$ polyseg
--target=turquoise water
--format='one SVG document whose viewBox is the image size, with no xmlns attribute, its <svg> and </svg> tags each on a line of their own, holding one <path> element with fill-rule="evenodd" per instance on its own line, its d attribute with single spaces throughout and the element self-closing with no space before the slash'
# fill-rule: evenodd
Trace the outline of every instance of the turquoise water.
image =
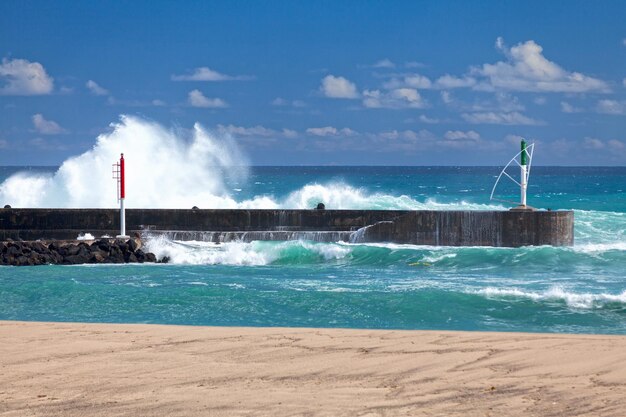
<svg viewBox="0 0 626 417">
<path fill-rule="evenodd" d="M 315 243 L 299 241 L 214 244 L 203 242 L 179 242 L 148 237 L 147 246 L 160 256 L 171 256 L 173 265 L 132 265 L 0 267 L 0 319 L 100 322 L 163 323 L 204 325 L 287 326 L 513 331 L 626 334 L 626 168 L 577 168 L 533 167 L 527 202 L 539 208 L 575 209 L 575 247 L 564 248 L 542 247 L 512 248 L 465 247 L 461 248 L 382 244 Z M 263 197 L 283 207 L 306 208 L 324 200 L 328 208 L 505 209 L 507 204 L 489 202 L 489 195 L 499 168 L 475 167 L 252 167 L 247 180 L 226 181 L 230 196 L 238 202 Z M 14 173 L 16 168 L 0 167 L 0 181 Z M 514 186 L 501 191 L 503 197 L 514 199 Z M 50 168 L 30 168 L 40 172 L 53 172 Z"/>
</svg>

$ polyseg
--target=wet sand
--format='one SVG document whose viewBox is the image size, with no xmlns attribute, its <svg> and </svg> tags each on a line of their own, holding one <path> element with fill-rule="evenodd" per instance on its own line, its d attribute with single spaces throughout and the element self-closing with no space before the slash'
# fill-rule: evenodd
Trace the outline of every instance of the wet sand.
<svg viewBox="0 0 626 417">
<path fill-rule="evenodd" d="M 0 321 L 0 416 L 406 416 L 624 416 L 626 408 L 626 336 L 421 331 L 209 327 L 21 322 Z"/>
</svg>

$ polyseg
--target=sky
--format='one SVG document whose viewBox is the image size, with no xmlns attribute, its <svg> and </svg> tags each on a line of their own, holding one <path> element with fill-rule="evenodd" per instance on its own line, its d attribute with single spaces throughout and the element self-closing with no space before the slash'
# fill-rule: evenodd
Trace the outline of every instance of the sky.
<svg viewBox="0 0 626 417">
<path fill-rule="evenodd" d="M 626 166 L 626 2 L 622 1 L 181 1 L 53 1 L 4 0 L 0 2 L 0 165 L 56 165 L 93 147 L 97 136 L 110 130 L 122 115 L 138 116 L 173 129 L 191 129 L 196 122 L 218 135 L 232 135 L 253 165 L 503 165 L 518 151 L 520 138 L 536 143 L 535 164 Z"/>
</svg>

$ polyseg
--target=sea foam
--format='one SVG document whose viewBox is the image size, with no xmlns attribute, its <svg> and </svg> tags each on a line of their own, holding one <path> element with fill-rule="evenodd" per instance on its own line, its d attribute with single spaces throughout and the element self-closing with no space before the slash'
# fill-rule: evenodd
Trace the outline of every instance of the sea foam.
<svg viewBox="0 0 626 417">
<path fill-rule="evenodd" d="M 483 295 L 487 297 L 492 297 L 496 298 L 503 297 L 524 298 L 536 301 L 560 301 L 564 302 L 570 307 L 583 309 L 587 309 L 601 307 L 609 303 L 626 303 L 626 290 L 618 294 L 599 293 L 595 294 L 591 293 L 579 293 L 568 291 L 560 286 L 554 286 L 544 291 L 527 291 L 516 288 L 500 288 L 490 287 L 478 290 L 470 290 L 469 292 Z"/>
</svg>

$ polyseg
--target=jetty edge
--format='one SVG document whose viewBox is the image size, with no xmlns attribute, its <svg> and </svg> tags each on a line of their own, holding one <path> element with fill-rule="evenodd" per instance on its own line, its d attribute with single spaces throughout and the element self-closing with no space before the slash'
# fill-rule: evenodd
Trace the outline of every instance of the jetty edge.
<svg viewBox="0 0 626 417">
<path fill-rule="evenodd" d="M 62 265 L 94 264 L 105 263 L 109 264 L 130 263 L 143 263 L 168 262 L 167 257 L 158 261 L 154 254 L 143 250 L 140 238 L 136 237 L 127 240 L 119 239 L 101 239 L 86 241 L 47 241 L 43 240 L 31 241 L 15 241 L 11 239 L 0 243 L 0 266 L 31 266 L 57 264 Z"/>
<path fill-rule="evenodd" d="M 390 243 L 439 246 L 478 246 L 513 247 L 550 245 L 555 246 L 571 246 L 574 242 L 574 212 L 570 210 L 490 210 L 348 210 L 320 209 L 302 210 L 246 209 L 195 209 L 126 209 L 126 229 L 129 235 L 162 235 L 179 240 L 199 240 L 219 243 L 233 241 L 306 239 L 316 241 L 335 242 L 341 240 L 356 243 L 386 242 Z M 119 209 L 72 209 L 0 208 L 0 239 L 28 240 L 75 239 L 79 234 L 90 233 L 96 237 L 118 235 L 120 228 Z"/>
</svg>

